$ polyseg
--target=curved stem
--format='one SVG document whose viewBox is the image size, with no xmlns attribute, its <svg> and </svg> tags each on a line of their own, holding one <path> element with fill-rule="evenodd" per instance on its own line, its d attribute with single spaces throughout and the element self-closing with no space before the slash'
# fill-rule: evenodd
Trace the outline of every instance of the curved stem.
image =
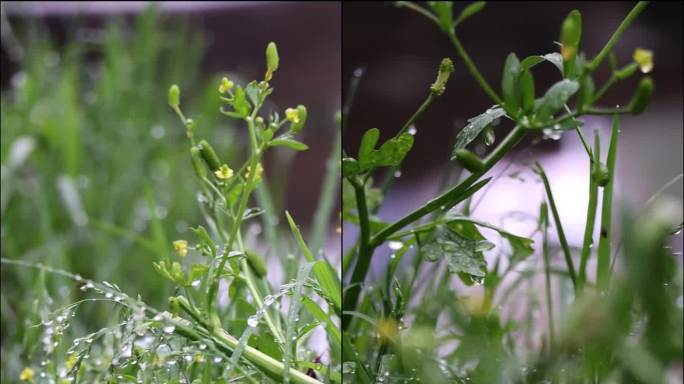
<svg viewBox="0 0 684 384">
<path fill-rule="evenodd" d="M 601 63 L 612 49 L 627 28 L 642 11 L 648 3 L 647 1 L 639 1 L 625 18 L 599 53 L 588 65 L 587 67 L 590 71 L 594 71 Z"/>
<path fill-rule="evenodd" d="M 452 30 L 448 35 L 454 47 L 468 69 L 470 73 L 475 79 L 486 94 L 497 104 L 502 104 L 502 100 L 490 86 L 484 78 L 465 50 L 460 41 Z"/>
</svg>

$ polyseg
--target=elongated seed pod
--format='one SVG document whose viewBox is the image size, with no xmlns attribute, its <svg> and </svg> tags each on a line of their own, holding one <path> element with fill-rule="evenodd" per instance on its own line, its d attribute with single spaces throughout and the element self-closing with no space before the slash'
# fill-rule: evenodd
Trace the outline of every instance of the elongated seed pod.
<svg viewBox="0 0 684 384">
<path fill-rule="evenodd" d="M 206 169 L 204 163 L 202 159 L 200 148 L 197 146 L 193 146 L 190 150 L 193 167 L 196 174 L 200 180 L 206 177 Z"/>
<path fill-rule="evenodd" d="M 213 148 L 206 140 L 202 140 L 198 145 L 202 159 L 204 160 L 210 170 L 213 172 L 219 169 L 222 163 Z"/>
<path fill-rule="evenodd" d="M 267 272 L 266 264 L 263 259 L 259 254 L 252 250 L 247 249 L 245 252 L 246 260 L 249 266 L 258 277 L 262 277 L 266 276 Z"/>
<path fill-rule="evenodd" d="M 630 107 L 632 114 L 639 114 L 644 111 L 644 110 L 649 103 L 651 98 L 654 91 L 654 85 L 652 79 L 649 77 L 642 78 L 634 95 L 630 103 Z"/>
<path fill-rule="evenodd" d="M 568 15 L 564 21 L 561 28 L 561 34 L 562 54 L 564 61 L 568 61 L 574 58 L 577 53 L 581 36 L 582 22 L 581 13 L 577 10 L 573 10 Z"/>
<path fill-rule="evenodd" d="M 461 165 L 469 171 L 473 173 L 478 173 L 484 171 L 485 165 L 480 159 L 477 155 L 466 149 L 460 149 L 455 152 L 455 156 L 457 160 Z"/>
</svg>

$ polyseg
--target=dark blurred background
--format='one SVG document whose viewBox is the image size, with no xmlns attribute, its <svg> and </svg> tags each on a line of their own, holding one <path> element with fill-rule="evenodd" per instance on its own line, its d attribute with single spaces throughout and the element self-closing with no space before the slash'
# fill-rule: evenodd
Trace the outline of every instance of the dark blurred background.
<svg viewBox="0 0 684 384">
<path fill-rule="evenodd" d="M 448 83 L 446 91 L 416 123 L 417 133 L 413 149 L 402 164 L 401 175 L 379 216 L 386 220 L 396 219 L 436 195 L 444 169 L 450 166 L 449 157 L 455 136 L 469 118 L 484 112 L 492 103 L 469 74 L 444 33 L 422 15 L 386 2 L 350 2 L 343 7 L 343 93 L 348 92 L 348 82 L 357 67 L 366 68 L 345 127 L 343 147 L 348 153 L 356 155 L 361 135 L 369 128 L 378 127 L 381 131 L 381 142 L 394 134 L 423 101 L 434 78 L 441 58 L 450 56 L 455 64 L 455 71 Z M 638 116 L 624 116 L 618 151 L 617 203 L 642 203 L 660 187 L 682 172 L 682 2 L 652 2 L 627 30 L 614 49 L 620 66 L 630 63 L 635 47 L 653 50 L 655 67 L 651 74 L 656 84 L 655 96 L 646 112 Z M 583 18 L 581 50 L 592 58 L 603 46 L 635 3 L 629 2 L 488 2 L 484 10 L 458 26 L 456 32 L 471 57 L 491 86 L 500 93 L 500 82 L 504 59 L 512 51 L 521 59 L 529 55 L 556 52 L 561 22 L 572 9 L 579 9 Z M 568 132 L 559 140 L 544 140 L 530 148 L 531 138 L 518 146 L 514 163 L 505 170 L 514 178 L 503 178 L 495 183 L 478 209 L 477 214 L 494 222 L 513 209 L 535 215 L 543 195 L 540 185 L 529 183 L 535 178 L 527 168 L 531 161 L 538 158 L 546 167 L 572 242 L 580 242 L 587 202 L 587 160 L 576 134 Z M 638 81 L 639 75 L 614 86 L 598 104 L 608 106 L 628 103 Z M 538 95 L 561 78 L 556 68 L 546 63 L 535 67 L 534 73 Z M 591 139 L 596 128 L 601 134 L 605 156 L 611 119 L 604 117 L 586 117 L 584 134 Z M 607 60 L 596 73 L 594 80 L 597 90 L 610 75 Z M 681 179 L 664 193 L 682 201 L 682 184 Z M 499 140 L 511 127 L 510 121 L 504 121 L 494 129 Z M 453 12 L 457 15 L 468 3 L 456 2 Z M 480 142 L 473 145 L 478 152 L 486 149 Z M 504 170 L 499 167 L 490 173 L 495 175 Z M 345 244 L 353 238 L 345 235 Z"/>
</svg>

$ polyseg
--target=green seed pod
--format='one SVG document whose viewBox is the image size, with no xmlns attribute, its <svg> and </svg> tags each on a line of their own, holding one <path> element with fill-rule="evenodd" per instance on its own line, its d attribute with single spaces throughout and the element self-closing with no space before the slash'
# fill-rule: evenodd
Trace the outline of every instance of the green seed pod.
<svg viewBox="0 0 684 384">
<path fill-rule="evenodd" d="M 194 146 L 190 149 L 192 164 L 193 162 L 193 167 L 196 174 L 199 178 L 201 180 L 206 177 L 206 169 L 202 159 L 200 148 L 198 146 Z"/>
<path fill-rule="evenodd" d="M 455 157 L 460 164 L 469 171 L 473 173 L 478 173 L 484 171 L 485 165 L 477 155 L 466 149 L 460 149 L 455 152 Z"/>
<path fill-rule="evenodd" d="M 528 114 L 532 112 L 534 108 L 535 90 L 534 79 L 532 73 L 528 70 L 524 70 L 519 81 L 522 101 L 523 113 Z"/>
<path fill-rule="evenodd" d="M 245 250 L 246 261 L 252 270 L 259 278 L 263 277 L 267 275 L 267 270 L 266 265 L 263 259 L 259 254 L 252 250 L 247 249 L 249 250 Z"/>
<path fill-rule="evenodd" d="M 568 15 L 562 24 L 560 41 L 562 45 L 562 54 L 564 61 L 572 60 L 576 55 L 578 50 L 581 36 L 582 22 L 581 13 L 577 10 L 573 10 Z"/>
<path fill-rule="evenodd" d="M 614 75 L 618 79 L 623 80 L 628 78 L 634 74 L 639 67 L 640 66 L 636 63 L 632 63 L 624 67 L 619 70 L 615 71 Z"/>
<path fill-rule="evenodd" d="M 606 186 L 610 180 L 609 170 L 605 164 L 600 162 L 598 163 L 594 163 L 592 170 L 591 176 L 594 182 L 598 185 L 602 187 Z"/>
<path fill-rule="evenodd" d="M 294 134 L 300 133 L 303 128 L 306 121 L 307 115 L 307 110 L 305 106 L 303 105 L 298 105 L 297 108 L 298 121 L 291 124 L 291 132 Z"/>
<path fill-rule="evenodd" d="M 433 84 L 431 85 L 430 89 L 433 94 L 438 96 L 442 95 L 445 90 L 445 86 L 449 78 L 451 73 L 454 72 L 454 66 L 452 61 L 448 58 L 443 58 L 440 65 L 437 78 Z"/>
<path fill-rule="evenodd" d="M 169 88 L 168 95 L 168 102 L 169 106 L 173 108 L 177 108 L 179 106 L 180 96 L 180 90 L 178 86 L 179 85 L 174 84 Z"/>
<path fill-rule="evenodd" d="M 219 169 L 222 163 L 214 150 L 208 142 L 202 139 L 198 145 L 200 152 L 202 158 L 207 165 L 209 169 L 213 172 Z"/>
<path fill-rule="evenodd" d="M 269 42 L 266 49 L 266 54 L 267 70 L 265 76 L 265 81 L 270 81 L 274 72 L 278 69 L 279 63 L 279 57 L 276 44 L 273 42 Z"/>
<path fill-rule="evenodd" d="M 642 78 L 634 95 L 629 105 L 631 110 L 632 114 L 640 114 L 646 107 L 649 103 L 651 98 L 654 91 L 654 85 L 652 79 L 649 77 Z"/>
</svg>

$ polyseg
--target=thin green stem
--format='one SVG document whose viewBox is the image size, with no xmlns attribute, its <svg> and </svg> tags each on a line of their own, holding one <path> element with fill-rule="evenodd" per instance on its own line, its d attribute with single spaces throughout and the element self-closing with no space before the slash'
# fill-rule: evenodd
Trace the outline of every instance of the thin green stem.
<svg viewBox="0 0 684 384">
<path fill-rule="evenodd" d="M 548 327 L 550 350 L 553 350 L 555 343 L 555 339 L 553 309 L 551 286 L 551 280 L 550 276 L 551 274 L 549 257 L 550 258 L 548 235 L 548 215 L 546 215 L 543 225 L 543 236 L 542 245 L 545 279 L 545 284 L 547 307 Z"/>
<path fill-rule="evenodd" d="M 554 219 L 560 243 L 563 251 L 569 274 L 576 292 L 578 291 L 577 279 L 571 253 L 566 238 L 553 196 L 549 182 L 544 170 L 538 162 L 535 162 L 536 167 L 544 185 L 549 203 Z"/>
<path fill-rule="evenodd" d="M 591 108 L 583 112 L 583 114 L 590 115 L 608 115 L 623 114 L 627 114 L 632 113 L 631 109 L 629 108 Z"/>
<path fill-rule="evenodd" d="M 591 105 L 600 99 L 610 88 L 618 80 L 614 73 L 613 73 L 609 79 L 606 82 L 594 95 L 589 104 L 590 105 Z"/>
<path fill-rule="evenodd" d="M 448 35 L 459 56 L 460 56 L 470 73 L 475 79 L 486 94 L 497 104 L 502 104 L 502 100 L 490 86 L 484 78 L 465 50 L 460 41 L 454 32 L 450 31 Z"/>
<path fill-rule="evenodd" d="M 357 262 L 351 280 L 350 287 L 345 294 L 343 300 L 343 311 L 345 308 L 351 310 L 355 309 L 358 298 L 361 288 L 361 284 L 364 280 L 369 268 L 373 249 L 370 245 L 370 228 L 368 212 L 366 203 L 365 188 L 364 184 L 356 179 L 349 179 L 354 187 L 361 232 Z M 347 329 L 352 319 L 349 315 L 343 315 L 342 324 L 343 331 Z"/>
<path fill-rule="evenodd" d="M 606 289 L 609 281 L 611 244 L 612 208 L 612 203 L 615 173 L 615 167 L 619 125 L 619 118 L 616 114 L 613 118 L 610 143 L 608 151 L 606 164 L 609 174 L 609 182 L 604 186 L 602 200 L 601 222 L 598 251 L 597 280 L 596 278 L 598 289 Z"/>
<path fill-rule="evenodd" d="M 326 164 L 326 174 L 322 185 L 320 197 L 314 218 L 313 230 L 311 235 L 310 246 L 313 253 L 317 254 L 323 243 L 324 238 L 327 233 L 328 225 L 333 207 L 338 190 L 338 182 L 340 175 L 339 166 L 341 151 L 341 132 L 338 128 L 332 150 Z"/>
<path fill-rule="evenodd" d="M 578 282 L 581 290 L 583 289 L 586 281 L 586 268 L 588 260 L 590 256 L 591 249 L 593 242 L 593 235 L 597 208 L 598 186 L 593 177 L 592 176 L 592 171 L 596 163 L 600 161 L 600 139 L 597 131 L 595 131 L 594 144 L 594 151 L 593 158 L 589 158 L 589 198 L 587 212 L 587 216 L 580 262 Z"/>
<path fill-rule="evenodd" d="M 599 53 L 587 66 L 588 70 L 593 71 L 598 67 L 613 48 L 614 46 L 628 27 L 644 9 L 648 3 L 647 1 L 639 1 L 625 18 Z"/>
</svg>

